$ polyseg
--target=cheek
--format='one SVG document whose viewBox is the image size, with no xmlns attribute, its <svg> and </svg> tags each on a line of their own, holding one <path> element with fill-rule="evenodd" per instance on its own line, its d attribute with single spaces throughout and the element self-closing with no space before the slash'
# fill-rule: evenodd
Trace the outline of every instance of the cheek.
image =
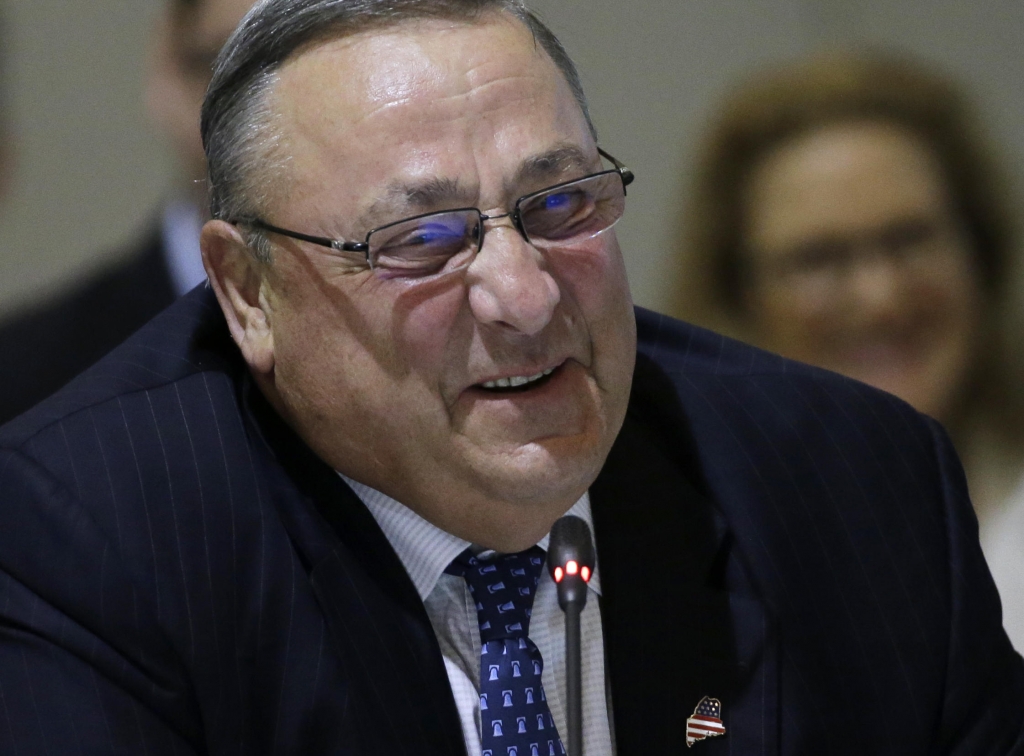
<svg viewBox="0 0 1024 756">
<path fill-rule="evenodd" d="M 833 303 L 809 301 L 796 296 L 784 288 L 763 284 L 760 289 L 748 294 L 748 323 L 760 344 L 776 351 L 791 352 L 797 349 L 809 348 L 808 342 L 813 342 L 834 330 L 842 327 L 843 316 L 839 308 Z"/>
<path fill-rule="evenodd" d="M 274 384 L 293 421 L 324 459 L 363 480 L 380 482 L 377 468 L 383 459 L 392 464 L 403 456 L 401 449 L 434 444 L 438 430 L 447 427 L 446 410 L 438 390 L 446 346 L 450 339 L 454 295 L 446 290 L 428 296 L 404 297 L 405 292 L 373 282 L 355 291 L 336 291 L 328 297 L 291 298 L 302 302 L 289 311 L 279 313 L 274 326 L 276 366 Z"/>
<path fill-rule="evenodd" d="M 370 404 L 376 395 L 359 388 L 368 385 L 384 387 L 387 378 L 392 380 L 402 371 L 392 341 L 388 338 L 389 314 L 382 297 L 374 295 L 372 281 L 362 278 L 325 275 L 323 270 L 302 271 L 279 282 L 277 301 L 281 306 L 274 309 L 272 320 L 275 358 L 275 382 L 278 389 L 291 404 L 302 405 L 303 414 L 323 418 L 351 413 L 359 404 Z"/>
<path fill-rule="evenodd" d="M 304 317 L 297 313 L 293 318 L 281 318 L 274 329 L 275 351 L 275 383 L 285 400 L 296 409 L 296 415 L 325 422 L 341 417 L 351 419 L 361 405 L 368 404 L 375 396 L 358 390 L 360 384 L 372 379 L 375 384 L 380 385 L 380 355 L 365 349 L 349 330 L 326 317 Z"/>
<path fill-rule="evenodd" d="M 547 254 L 552 272 L 564 296 L 568 296 L 590 324 L 620 320 L 625 313 L 632 320 L 632 301 L 623 259 L 614 235 L 602 238 L 589 245 L 559 250 Z"/>
<path fill-rule="evenodd" d="M 919 298 L 923 302 L 928 303 L 937 310 L 949 308 L 951 317 L 975 316 L 981 305 L 982 297 L 978 271 L 966 251 L 947 261 L 940 261 L 932 271 L 930 276 L 921 276 L 918 282 Z"/>
<path fill-rule="evenodd" d="M 976 348 L 983 318 L 983 300 L 975 273 L 965 264 L 958 272 L 944 279 L 922 286 L 917 297 L 918 319 L 922 322 L 927 342 L 931 344 L 933 350 L 949 352 L 952 356 L 947 359 L 965 363 L 969 360 L 972 349 Z M 966 365 L 956 365 L 957 370 L 966 369 Z"/>
<path fill-rule="evenodd" d="M 550 256 L 552 271 L 562 288 L 563 302 L 571 301 L 578 317 L 582 318 L 591 341 L 594 375 L 602 392 L 617 407 L 621 404 L 623 411 L 628 397 L 636 350 L 636 330 L 633 305 L 624 264 L 616 239 L 612 236 L 604 241 L 603 247 L 563 252 Z"/>
<path fill-rule="evenodd" d="M 459 316 L 465 307 L 467 294 L 461 276 L 449 276 L 436 282 L 409 289 L 394 302 L 390 317 L 389 336 L 395 345 L 394 364 L 408 382 L 408 390 L 420 394 L 416 401 L 422 403 L 427 395 L 440 395 L 444 388 L 444 382 L 452 367 L 467 364 L 471 330 L 469 319 Z"/>
</svg>

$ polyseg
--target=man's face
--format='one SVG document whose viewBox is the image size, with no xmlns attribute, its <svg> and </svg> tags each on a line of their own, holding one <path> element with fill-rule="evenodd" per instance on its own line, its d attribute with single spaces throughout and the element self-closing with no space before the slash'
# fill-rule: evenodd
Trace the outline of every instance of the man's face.
<svg viewBox="0 0 1024 756">
<path fill-rule="evenodd" d="M 465 270 L 415 281 L 380 276 L 354 258 L 275 234 L 274 261 L 264 269 L 261 293 L 272 342 L 273 368 L 257 376 L 264 390 L 314 450 L 339 471 L 391 495 L 437 525 L 468 540 L 506 550 L 523 548 L 537 541 L 594 480 L 624 419 L 635 355 L 635 325 L 623 264 L 614 231 L 541 254 L 505 220 L 487 222 L 483 248 Z M 317 235 L 361 241 L 370 228 L 428 211 L 476 206 L 486 214 L 505 213 L 521 195 L 602 169 L 595 143 L 562 75 L 524 27 L 500 15 L 476 24 L 419 21 L 322 44 L 287 62 L 271 98 L 289 160 L 264 218 L 268 223 Z M 554 369 L 550 376 L 514 390 L 483 387 L 496 379 L 532 376 Z"/>
<path fill-rule="evenodd" d="M 212 74 L 212 67 L 217 55 L 230 35 L 253 4 L 255 0 L 200 0 L 192 7 L 184 7 L 179 0 L 167 0 L 165 16 L 155 30 L 150 57 L 147 91 L 147 105 L 151 120 L 170 140 L 187 181 L 205 178 L 205 158 L 200 137 L 199 124 L 202 102 Z"/>
</svg>

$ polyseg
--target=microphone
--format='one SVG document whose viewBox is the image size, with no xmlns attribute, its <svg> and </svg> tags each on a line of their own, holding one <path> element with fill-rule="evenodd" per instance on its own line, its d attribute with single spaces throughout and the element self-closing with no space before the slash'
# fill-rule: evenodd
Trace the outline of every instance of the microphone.
<svg viewBox="0 0 1024 756">
<path fill-rule="evenodd" d="M 566 515 L 555 522 L 551 529 L 547 559 L 549 571 L 556 585 L 559 605 L 565 614 L 566 626 L 567 749 L 569 756 L 582 756 L 582 705 L 580 616 L 587 599 L 588 583 L 593 573 L 595 554 L 590 529 L 584 520 L 573 515 Z"/>
</svg>

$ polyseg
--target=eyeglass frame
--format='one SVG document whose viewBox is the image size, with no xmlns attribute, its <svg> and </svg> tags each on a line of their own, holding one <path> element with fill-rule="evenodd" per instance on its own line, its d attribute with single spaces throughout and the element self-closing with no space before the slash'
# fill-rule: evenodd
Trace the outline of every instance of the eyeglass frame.
<svg viewBox="0 0 1024 756">
<path fill-rule="evenodd" d="M 958 241 L 963 239 L 965 232 L 954 219 L 938 217 L 917 217 L 884 227 L 843 235 L 838 244 L 844 249 L 824 266 L 812 271 L 813 266 L 801 261 L 806 255 L 789 253 L 776 259 L 751 266 L 747 285 L 775 285 L 805 299 L 818 299 L 834 303 L 834 297 L 845 295 L 851 273 L 866 263 L 881 260 L 891 264 L 899 274 L 905 275 L 916 266 L 921 266 L 918 275 L 939 276 L 943 271 L 935 264 L 956 255 Z M 911 242 L 894 243 L 886 238 L 896 232 L 902 231 L 908 226 L 926 229 L 926 235 Z M 812 283 L 810 277 L 820 278 Z"/>
<path fill-rule="evenodd" d="M 623 195 L 627 194 L 626 187 L 633 182 L 635 175 L 625 165 L 603 149 L 598 147 L 598 153 L 613 164 L 613 168 L 604 170 L 552 185 L 519 197 L 510 212 L 492 215 L 486 215 L 475 207 L 466 207 L 432 211 L 400 219 L 374 228 L 368 231 L 363 242 L 349 241 L 312 235 L 294 231 L 271 224 L 258 217 L 247 219 L 237 219 L 226 221 L 234 225 L 248 225 L 255 228 L 342 252 L 363 252 L 368 268 L 373 270 L 374 266 L 370 258 L 370 236 L 378 232 L 403 223 L 440 214 L 464 212 L 472 210 L 478 213 L 481 223 L 481 231 L 476 252 L 482 249 L 484 234 L 482 225 L 484 221 L 509 217 L 516 229 L 528 244 L 533 244 L 524 228 L 520 212 L 521 204 L 535 197 L 584 180 L 614 173 L 618 174 L 623 183 Z"/>
</svg>

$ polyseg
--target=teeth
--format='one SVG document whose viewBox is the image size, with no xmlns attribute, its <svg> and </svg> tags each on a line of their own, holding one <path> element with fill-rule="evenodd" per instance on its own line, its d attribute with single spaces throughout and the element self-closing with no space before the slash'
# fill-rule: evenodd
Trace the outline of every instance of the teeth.
<svg viewBox="0 0 1024 756">
<path fill-rule="evenodd" d="M 494 388 L 502 388 L 519 387 L 538 380 L 551 374 L 555 368 L 550 368 L 534 375 L 528 376 L 515 376 L 504 378 L 500 378 L 481 384 L 483 388 L 493 389 Z"/>
</svg>

